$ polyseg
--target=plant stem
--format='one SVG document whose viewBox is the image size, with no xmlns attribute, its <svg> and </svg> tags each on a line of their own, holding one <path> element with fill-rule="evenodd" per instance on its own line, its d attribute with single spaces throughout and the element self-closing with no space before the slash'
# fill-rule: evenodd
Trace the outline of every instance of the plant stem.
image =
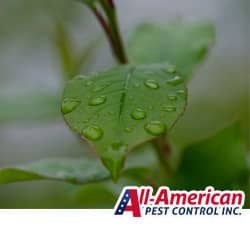
<svg viewBox="0 0 250 250">
<path fill-rule="evenodd" d="M 170 165 L 169 162 L 169 158 L 171 151 L 169 144 L 166 141 L 165 136 L 161 136 L 157 138 L 152 142 L 157 155 L 162 168 L 163 168 L 167 175 L 167 176 L 171 176 L 173 174 L 173 170 Z"/>
<path fill-rule="evenodd" d="M 128 60 L 125 51 L 123 42 L 121 37 L 120 30 L 118 24 L 117 17 L 115 9 L 114 9 L 111 16 L 112 16 L 111 22 L 110 23 L 114 33 L 114 35 L 116 39 L 117 44 L 121 62 L 123 64 L 127 64 L 128 62 Z"/>
<path fill-rule="evenodd" d="M 113 52 L 113 54 L 119 63 L 123 64 L 127 64 L 128 60 L 125 51 L 124 46 L 120 32 L 120 31 L 117 18 L 116 9 L 114 2 L 111 0 L 101 0 L 100 3 L 106 15 L 107 19 L 107 21 L 103 16 L 98 10 L 95 5 L 93 5 L 89 6 L 98 20 L 102 27 L 108 39 Z"/>
<path fill-rule="evenodd" d="M 117 50 L 118 48 L 120 58 L 120 62 L 125 65 L 128 61 L 125 51 L 124 46 L 121 35 L 118 23 L 117 13 L 116 11 L 116 7 L 113 1 L 114 0 L 102 0 L 101 3 L 102 6 L 109 20 L 109 23 L 111 28 L 113 32 L 113 35 L 116 40 Z"/>
<path fill-rule="evenodd" d="M 120 62 L 119 51 L 117 49 L 116 42 L 113 36 L 112 31 L 109 26 L 106 20 L 105 19 L 95 6 L 89 6 L 99 22 L 104 31 L 109 42 L 114 56 L 117 60 L 119 62 Z"/>
</svg>

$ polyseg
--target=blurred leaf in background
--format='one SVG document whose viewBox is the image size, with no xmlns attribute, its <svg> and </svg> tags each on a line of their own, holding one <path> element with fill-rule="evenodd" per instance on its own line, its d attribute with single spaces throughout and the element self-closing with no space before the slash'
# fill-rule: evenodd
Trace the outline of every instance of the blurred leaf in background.
<svg viewBox="0 0 250 250">
<path fill-rule="evenodd" d="M 7 94 L 3 92 L 0 93 L 0 123 L 8 123 L 18 121 L 30 121 L 34 120 L 39 121 L 43 120 L 45 121 L 52 120 L 56 118 L 60 117 L 60 97 L 58 93 L 53 93 L 48 91 L 40 90 L 42 91 L 37 91 L 31 92 L 29 91 L 25 92 L 5 95 Z"/>
<path fill-rule="evenodd" d="M 129 54 L 132 62 L 141 64 L 152 63 L 163 63 L 168 62 L 176 66 L 184 75 L 186 77 L 190 78 L 195 68 L 204 58 L 207 54 L 215 39 L 215 32 L 214 27 L 211 23 L 193 22 L 194 23 L 176 21 L 163 26 L 152 24 L 143 24 L 136 28 L 129 41 Z"/>
<path fill-rule="evenodd" d="M 250 207 L 249 200 L 249 185 L 250 175 L 248 163 L 247 161 L 248 157 L 247 149 L 243 139 L 239 123 L 237 123 L 220 131 L 215 135 L 210 137 L 205 140 L 196 143 L 185 148 L 182 154 L 176 175 L 166 184 L 175 189 L 200 190 L 210 185 L 220 190 L 229 189 L 237 189 L 245 191 L 246 197 L 246 201 L 245 206 L 249 208 Z"/>
<path fill-rule="evenodd" d="M 36 162 L 24 165 L 20 165 L 16 167 L 6 167 L 0 169 L 0 184 L 2 184 L 20 181 L 43 180 L 48 180 L 63 181 L 72 183 L 77 184 L 84 184 L 93 182 L 97 182 L 105 180 L 109 178 L 108 172 L 104 169 L 101 163 L 96 159 L 74 159 L 61 158 L 55 159 L 43 160 Z"/>
</svg>

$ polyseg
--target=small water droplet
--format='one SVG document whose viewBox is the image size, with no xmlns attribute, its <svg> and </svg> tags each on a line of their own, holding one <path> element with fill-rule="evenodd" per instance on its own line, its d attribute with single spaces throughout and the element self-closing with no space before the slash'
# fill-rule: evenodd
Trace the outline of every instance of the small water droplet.
<svg viewBox="0 0 250 250">
<path fill-rule="evenodd" d="M 113 111 L 108 111 L 109 116 L 110 115 L 114 115 L 115 112 Z"/>
<path fill-rule="evenodd" d="M 129 96 L 128 98 L 129 100 L 133 100 L 133 96 Z"/>
<path fill-rule="evenodd" d="M 128 127 L 124 129 L 125 131 L 126 132 L 131 133 L 133 130 L 133 128 Z"/>
<path fill-rule="evenodd" d="M 98 140 L 102 137 L 103 133 L 102 129 L 100 127 L 96 126 L 89 126 L 85 128 L 84 128 L 82 132 L 84 136 L 85 137 L 90 140 L 94 141 Z"/>
<path fill-rule="evenodd" d="M 91 86 L 93 82 L 92 81 L 88 81 L 84 83 L 86 87 L 87 87 Z"/>
<path fill-rule="evenodd" d="M 95 106 L 105 103 L 107 98 L 105 97 L 107 96 L 98 96 L 100 97 L 95 97 L 90 100 L 88 104 L 91 106 Z"/>
<path fill-rule="evenodd" d="M 168 97 L 169 100 L 173 101 L 177 100 L 177 96 L 173 94 L 169 94 Z"/>
<path fill-rule="evenodd" d="M 139 83 L 135 83 L 134 85 L 137 89 L 140 85 Z"/>
<path fill-rule="evenodd" d="M 171 112 L 176 111 L 176 107 L 169 105 L 165 106 L 163 106 L 162 108 L 162 112 L 163 111 Z"/>
<path fill-rule="evenodd" d="M 99 86 L 98 86 L 92 90 L 94 91 L 92 92 L 97 92 L 103 90 L 109 86 L 108 84 L 103 84 Z"/>
<path fill-rule="evenodd" d="M 162 134 L 166 131 L 166 127 L 165 124 L 160 121 L 152 121 L 148 123 L 144 127 L 146 131 L 150 134 L 157 136 Z"/>
<path fill-rule="evenodd" d="M 143 110 L 139 108 L 137 108 L 131 113 L 131 117 L 136 120 L 140 120 L 145 118 L 146 116 L 146 112 Z"/>
<path fill-rule="evenodd" d="M 176 71 L 176 66 L 174 65 L 167 65 L 166 70 L 168 73 L 175 73 Z"/>
<path fill-rule="evenodd" d="M 151 104 L 149 107 L 150 110 L 153 110 L 153 106 Z"/>
<path fill-rule="evenodd" d="M 74 77 L 73 80 L 82 80 L 86 78 L 86 76 L 82 75 L 78 75 Z"/>
<path fill-rule="evenodd" d="M 146 87 L 153 89 L 158 89 L 159 88 L 159 84 L 154 80 L 148 80 L 144 83 Z"/>
<path fill-rule="evenodd" d="M 186 95 L 186 91 L 183 89 L 179 89 L 181 90 L 177 90 L 177 94 L 184 96 Z"/>
<path fill-rule="evenodd" d="M 177 75 L 178 76 L 174 76 L 173 78 L 167 80 L 167 84 L 169 84 L 174 86 L 182 83 L 183 82 L 183 78 Z"/>
<path fill-rule="evenodd" d="M 75 98 L 65 98 L 63 101 L 61 109 L 63 114 L 66 114 L 71 112 L 77 108 L 81 102 L 79 102 L 81 101 Z"/>
</svg>

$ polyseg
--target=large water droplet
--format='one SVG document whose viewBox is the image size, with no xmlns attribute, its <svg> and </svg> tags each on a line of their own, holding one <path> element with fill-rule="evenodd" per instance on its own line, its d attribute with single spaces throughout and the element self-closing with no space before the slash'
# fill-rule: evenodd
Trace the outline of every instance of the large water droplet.
<svg viewBox="0 0 250 250">
<path fill-rule="evenodd" d="M 168 64 L 170 65 L 167 65 L 166 70 L 168 73 L 175 73 L 176 71 L 176 66 L 172 65 Z"/>
<path fill-rule="evenodd" d="M 131 113 L 131 117 L 136 120 L 140 120 L 145 118 L 146 116 L 146 112 L 143 110 L 139 108 L 137 108 Z"/>
<path fill-rule="evenodd" d="M 103 132 L 101 128 L 97 126 L 89 126 L 85 128 L 84 128 L 82 132 L 84 136 L 85 137 L 90 140 L 94 141 L 98 140 L 103 136 Z"/>
<path fill-rule="evenodd" d="M 81 103 L 80 100 L 79 100 L 75 98 L 65 98 L 63 101 L 61 108 L 63 114 L 66 114 L 71 112 L 76 109 L 79 104 Z"/>
<path fill-rule="evenodd" d="M 154 80 L 148 80 L 144 83 L 146 87 L 153 89 L 158 89 L 159 88 L 159 84 Z"/>
<path fill-rule="evenodd" d="M 167 84 L 174 85 L 174 86 L 182 83 L 183 82 L 183 78 L 177 75 L 178 76 L 174 76 L 173 78 L 167 80 Z"/>
<path fill-rule="evenodd" d="M 119 178 L 119 174 L 122 167 L 124 163 L 124 159 L 127 152 L 128 146 L 125 144 L 121 142 L 114 142 L 109 146 L 101 156 L 103 163 L 107 168 L 110 172 L 113 179 L 115 181 Z"/>
<path fill-rule="evenodd" d="M 123 130 L 125 130 L 125 132 L 131 133 L 133 130 L 133 128 L 127 127 Z"/>
<path fill-rule="evenodd" d="M 152 121 L 148 123 L 145 126 L 145 130 L 149 133 L 156 136 L 159 135 L 163 134 L 166 130 L 166 128 L 165 124 L 160 121 Z"/>
<path fill-rule="evenodd" d="M 162 112 L 163 111 L 171 112 L 176 111 L 176 107 L 169 105 L 165 106 L 163 106 L 162 108 Z"/>
<path fill-rule="evenodd" d="M 173 101 L 177 100 L 177 96 L 174 94 L 169 94 L 168 97 L 169 100 Z"/>
<path fill-rule="evenodd" d="M 84 83 L 86 87 L 88 87 L 92 85 L 94 83 L 92 81 L 88 81 Z"/>
<path fill-rule="evenodd" d="M 86 79 L 86 76 L 82 75 L 78 75 L 74 77 L 73 80 L 81 80 Z"/>
<path fill-rule="evenodd" d="M 107 98 L 105 97 L 107 96 L 98 96 L 100 97 L 96 97 L 92 98 L 89 102 L 89 105 L 94 106 L 99 105 L 105 103 Z"/>
<path fill-rule="evenodd" d="M 99 86 L 98 86 L 92 90 L 94 91 L 92 92 L 97 92 L 103 90 L 109 86 L 109 84 L 103 84 Z"/>
</svg>

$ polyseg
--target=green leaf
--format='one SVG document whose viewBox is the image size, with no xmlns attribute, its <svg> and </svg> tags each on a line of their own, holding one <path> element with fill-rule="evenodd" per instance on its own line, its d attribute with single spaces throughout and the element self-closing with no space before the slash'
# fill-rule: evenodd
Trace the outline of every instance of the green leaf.
<svg viewBox="0 0 250 250">
<path fill-rule="evenodd" d="M 58 53 L 62 67 L 63 74 L 65 75 L 66 79 L 69 79 L 78 74 L 88 61 L 90 59 L 100 42 L 100 38 L 96 38 L 88 43 L 86 47 L 76 55 L 75 54 L 73 48 L 74 48 L 74 44 L 71 37 L 70 36 L 66 29 L 65 25 L 59 20 L 56 21 L 55 30 L 55 36 L 56 46 L 58 50 Z"/>
<path fill-rule="evenodd" d="M 58 95 L 51 93 L 42 91 L 36 92 L 23 93 L 19 94 L 15 94 L 10 96 L 0 92 L 0 122 L 9 122 L 19 120 L 41 120 L 54 118 L 59 117 L 60 113 L 60 99 Z"/>
<path fill-rule="evenodd" d="M 58 53 L 60 57 L 60 61 L 62 65 L 63 72 L 67 78 L 68 78 L 72 77 L 74 69 L 75 60 L 73 54 L 72 45 L 72 41 L 66 29 L 64 24 L 60 21 L 58 20 L 55 25 L 55 34 L 56 46 L 58 50 Z"/>
<path fill-rule="evenodd" d="M 194 144 L 186 148 L 183 153 L 180 163 L 178 171 L 168 184 L 173 188 L 182 189 L 202 189 L 207 186 L 211 185 L 218 189 L 240 189 L 246 192 L 247 199 L 247 203 L 249 203 L 249 172 L 247 161 L 247 151 L 242 138 L 239 124 L 235 124 L 221 131 L 215 135 L 209 138 Z M 249 204 L 245 204 L 247 205 L 249 208 Z"/>
<path fill-rule="evenodd" d="M 93 57 L 94 53 L 96 50 L 101 41 L 100 38 L 96 38 L 89 42 L 87 46 L 87 47 L 84 48 L 75 60 L 75 64 L 73 73 L 75 73 L 73 76 L 81 72 L 82 68 L 87 64 L 89 65 L 89 60 Z"/>
<path fill-rule="evenodd" d="M 62 111 L 66 121 L 71 128 L 94 145 L 104 164 L 111 173 L 113 179 L 117 180 L 121 168 L 128 152 L 137 145 L 152 139 L 165 133 L 171 128 L 184 111 L 186 104 L 186 97 L 187 91 L 180 73 L 169 73 L 169 66 L 164 65 L 132 66 L 122 66 L 87 77 L 78 77 L 69 82 L 64 91 L 64 97 L 62 105 Z"/>
<path fill-rule="evenodd" d="M 208 51 L 210 46 L 213 44 L 215 37 L 214 27 L 208 23 L 193 23 L 173 22 L 164 26 L 160 26 L 152 24 L 144 24 L 136 28 L 129 41 L 128 51 L 130 59 L 133 63 L 145 64 L 169 62 L 174 65 L 183 72 L 185 76 L 189 78 L 196 66 L 201 62 Z"/>
<path fill-rule="evenodd" d="M 0 184 L 22 181 L 41 180 L 51 180 L 64 181 L 69 182 L 75 184 L 83 184 L 105 180 L 110 177 L 109 176 L 108 172 L 103 168 L 101 163 L 94 159 L 68 159 L 61 158 L 57 159 L 53 159 L 43 160 L 32 163 L 26 165 L 22 165 L 14 167 L 8 167 L 0 169 Z"/>
</svg>

